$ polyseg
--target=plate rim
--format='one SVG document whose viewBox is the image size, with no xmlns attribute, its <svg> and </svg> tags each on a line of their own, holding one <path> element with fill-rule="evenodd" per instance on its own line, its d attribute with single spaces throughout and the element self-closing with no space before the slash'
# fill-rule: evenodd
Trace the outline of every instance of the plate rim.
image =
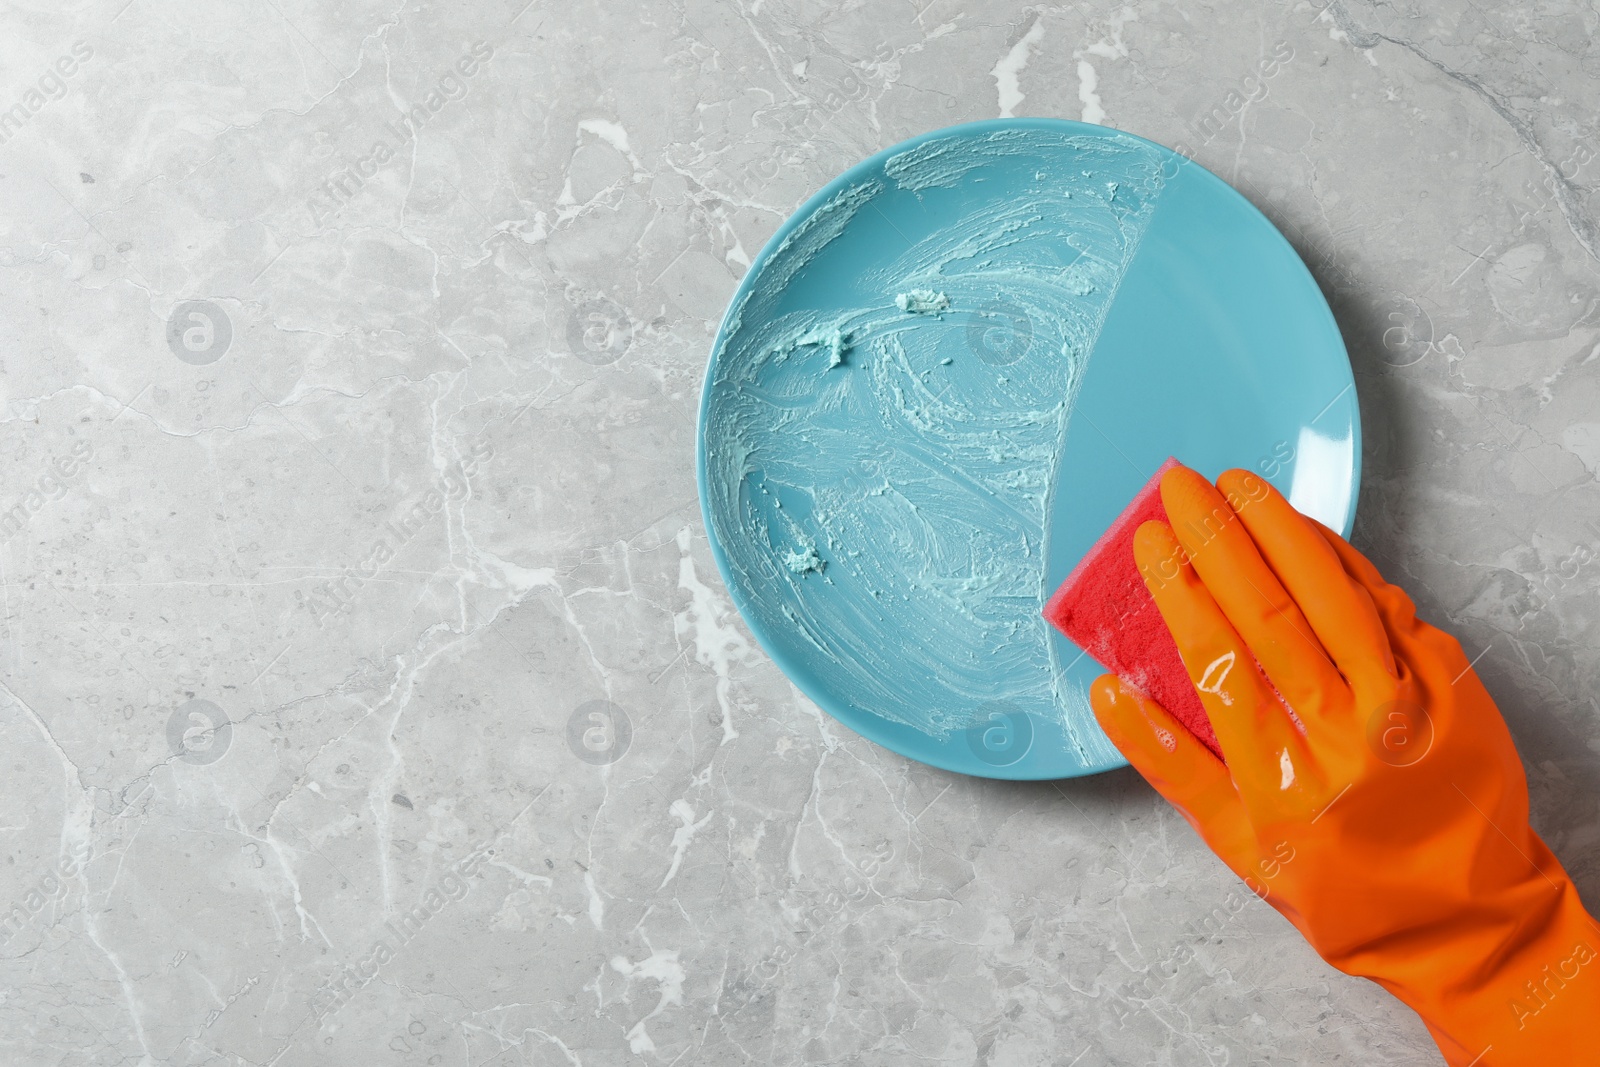
<svg viewBox="0 0 1600 1067">
<path fill-rule="evenodd" d="M 706 539 L 724 587 L 742 623 L 788 681 L 840 725 L 907 760 L 969 776 L 995 780 L 1050 781 L 1091 776 L 1130 765 L 1126 759 L 1078 767 L 1061 774 L 1005 773 L 1013 768 L 994 766 L 980 772 L 955 760 L 942 760 L 943 745 L 931 757 L 907 754 L 890 737 L 899 724 L 880 715 L 865 713 L 865 721 L 850 707 L 841 708 L 829 691 L 820 691 L 753 617 L 742 588 L 732 578 L 729 564 L 713 523 L 707 481 L 706 431 L 715 374 L 729 333 L 729 326 L 769 259 L 795 229 L 838 193 L 884 161 L 934 139 L 1012 129 L 1040 129 L 1099 137 L 1116 136 L 1140 142 L 1181 161 L 1178 167 L 1191 166 L 1239 202 L 1285 244 L 1304 278 L 1320 297 L 1321 315 L 1344 356 L 1343 369 L 1352 398 L 1351 490 L 1341 536 L 1350 537 L 1359 503 L 1363 452 L 1363 427 L 1351 356 L 1326 295 L 1292 243 L 1264 212 L 1225 180 L 1178 149 L 1117 128 L 1053 117 L 1020 117 L 977 120 L 929 130 L 886 147 L 848 167 L 797 206 L 761 247 L 725 307 L 704 369 L 695 426 L 696 485 Z"/>
</svg>

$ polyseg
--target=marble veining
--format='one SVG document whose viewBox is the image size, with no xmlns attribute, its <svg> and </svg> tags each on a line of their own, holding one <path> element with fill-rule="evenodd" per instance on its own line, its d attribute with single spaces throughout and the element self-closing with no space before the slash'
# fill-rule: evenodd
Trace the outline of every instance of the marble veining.
<svg viewBox="0 0 1600 1067">
<path fill-rule="evenodd" d="M 1086 118 L 1184 148 L 1263 209 L 1298 248 L 1332 303 L 1354 361 L 1366 433 L 1357 543 L 1463 641 L 1506 714 L 1528 767 L 1535 823 L 1597 904 L 1600 773 L 1600 343 L 1592 6 L 1554 0 L 1513 5 L 1280 2 L 1168 4 L 589 2 L 192 4 L 178 0 L 23 0 L 0 11 L 0 755 L 0 1061 L 9 1065 L 642 1064 L 1408 1064 L 1440 1062 L 1420 1024 L 1378 988 L 1331 971 L 1129 772 L 1026 786 L 966 779 L 905 762 L 840 728 L 789 686 L 735 614 L 708 552 L 693 476 L 694 414 L 715 326 L 756 252 L 800 202 L 858 159 L 922 131 L 1001 114 Z"/>
</svg>

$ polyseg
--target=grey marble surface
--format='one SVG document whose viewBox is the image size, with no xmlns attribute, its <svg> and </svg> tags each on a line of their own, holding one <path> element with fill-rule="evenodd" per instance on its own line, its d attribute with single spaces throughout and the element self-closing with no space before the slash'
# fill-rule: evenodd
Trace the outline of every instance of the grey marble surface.
<svg viewBox="0 0 1600 1067">
<path fill-rule="evenodd" d="M 1328 969 L 1273 910 L 1254 900 L 1132 772 L 1030 786 L 977 781 L 917 766 L 855 737 L 797 694 L 740 625 L 708 554 L 692 473 L 693 420 L 708 344 L 727 298 L 763 241 L 809 192 L 861 157 L 919 131 L 1003 113 L 1091 118 L 1189 149 L 1270 215 L 1302 251 L 1335 308 L 1357 371 L 1367 442 L 1357 542 L 1475 654 L 1523 749 L 1539 828 L 1597 901 L 1600 781 L 1600 377 L 1594 7 L 1577 3 L 1091 4 L 710 2 L 13 0 L 0 10 L 0 523 L 4 629 L 1 643 L 0 1062 L 11 1064 L 1164 1064 L 1440 1063 L 1421 1025 L 1381 990 Z M 1273 51 L 1291 53 L 1268 78 L 1252 77 Z"/>
</svg>

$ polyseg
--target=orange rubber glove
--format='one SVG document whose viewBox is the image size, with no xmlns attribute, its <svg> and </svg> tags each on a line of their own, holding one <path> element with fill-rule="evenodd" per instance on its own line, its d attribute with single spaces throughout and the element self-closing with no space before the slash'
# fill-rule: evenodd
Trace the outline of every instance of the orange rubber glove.
<svg viewBox="0 0 1600 1067">
<path fill-rule="evenodd" d="M 1324 960 L 1343 972 L 1374 979 L 1420 1014 L 1451 1067 L 1551 1067 L 1600 1062 L 1592 1027 L 1600 1014 L 1600 933 L 1559 862 L 1530 827 L 1526 777 L 1507 727 L 1455 639 L 1416 618 L 1413 602 L 1336 534 L 1300 514 L 1260 477 L 1230 470 L 1213 487 L 1191 469 L 1174 468 L 1161 481 L 1162 499 L 1172 525 L 1148 522 L 1135 534 L 1135 557 L 1200 694 L 1227 760 L 1226 766 L 1164 710 L 1109 674 L 1093 684 L 1092 704 L 1103 729 L 1141 774 L 1184 815 L 1223 862 L 1299 929 Z"/>
</svg>

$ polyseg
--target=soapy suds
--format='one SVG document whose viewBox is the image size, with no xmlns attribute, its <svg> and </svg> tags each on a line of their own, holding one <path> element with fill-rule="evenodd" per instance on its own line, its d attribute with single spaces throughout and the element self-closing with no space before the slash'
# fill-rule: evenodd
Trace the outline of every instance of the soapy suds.
<svg viewBox="0 0 1600 1067">
<path fill-rule="evenodd" d="M 884 163 L 884 175 L 903 190 L 912 191 L 954 186 L 973 170 L 1005 155 L 1024 156 L 1035 152 L 1036 135 L 1026 129 L 1004 129 L 987 134 L 975 140 L 968 138 L 934 138 L 901 152 Z"/>
<path fill-rule="evenodd" d="M 785 554 L 785 564 L 792 573 L 799 575 L 815 572 L 820 574 L 826 569 L 826 561 L 821 558 L 813 541 L 803 535 L 799 538 L 802 542 L 799 548 L 787 550 Z"/>
<path fill-rule="evenodd" d="M 844 358 L 850 347 L 848 335 L 837 327 L 815 329 L 793 339 L 774 355 L 780 362 L 797 350 L 809 346 L 819 347 L 829 355 L 826 369 L 832 369 L 844 364 Z"/>
<path fill-rule="evenodd" d="M 945 293 L 927 289 L 913 289 L 913 290 L 895 295 L 895 304 L 904 312 L 918 314 L 938 313 L 949 309 L 951 305 L 949 298 Z"/>
<path fill-rule="evenodd" d="M 1162 158 L 1137 140 L 1020 129 L 929 140 L 885 162 L 884 179 L 848 187 L 827 202 L 777 247 L 726 323 L 705 424 L 708 511 L 749 615 L 769 633 L 799 635 L 785 649 L 817 676 L 849 676 L 833 685 L 860 708 L 940 737 L 978 721 L 980 709 L 1000 699 L 1062 725 L 1082 750 L 1095 732 L 1082 700 L 1064 694 L 1042 610 L 1047 516 L 1068 417 L 1101 324 L 1154 209 Z M 858 247 L 828 254 L 847 222 L 878 197 L 920 196 L 961 184 L 980 167 L 1020 162 L 1027 163 L 1023 188 L 995 190 L 980 209 L 954 214 L 865 265 Z M 857 306 L 821 311 L 795 295 L 813 274 L 835 280 L 846 275 Z"/>
</svg>

